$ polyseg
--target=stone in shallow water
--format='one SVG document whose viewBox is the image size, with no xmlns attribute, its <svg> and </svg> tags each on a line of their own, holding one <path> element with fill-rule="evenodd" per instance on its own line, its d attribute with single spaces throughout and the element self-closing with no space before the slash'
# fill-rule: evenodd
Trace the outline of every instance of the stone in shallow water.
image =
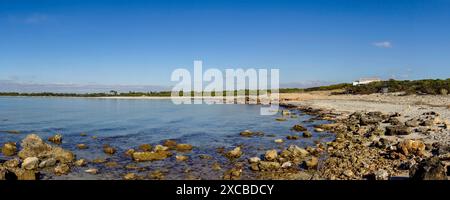
<svg viewBox="0 0 450 200">
<path fill-rule="evenodd" d="M 221 170 L 221 167 L 219 163 L 217 162 L 216 162 L 212 164 L 212 169 L 215 171 Z"/>
<path fill-rule="evenodd" d="M 75 160 L 75 165 L 79 167 L 86 166 L 87 165 L 87 161 L 84 159 L 80 159 L 76 161 Z"/>
<path fill-rule="evenodd" d="M 234 149 L 230 151 L 225 154 L 226 157 L 231 159 L 234 158 L 239 158 L 242 154 L 242 152 L 240 147 L 238 147 L 234 148 Z"/>
<path fill-rule="evenodd" d="M 304 131 L 308 131 L 307 130 L 304 126 L 297 124 L 298 125 L 294 125 L 291 129 L 298 132 Z"/>
<path fill-rule="evenodd" d="M 312 137 L 312 133 L 308 131 L 304 131 L 306 132 L 303 132 L 303 137 L 307 138 Z"/>
<path fill-rule="evenodd" d="M 70 172 L 70 168 L 69 165 L 65 164 L 60 164 L 54 168 L 54 173 L 59 176 L 60 175 L 64 175 L 69 173 Z"/>
<path fill-rule="evenodd" d="M 252 157 L 250 158 L 249 159 L 249 163 L 257 163 L 261 161 L 262 160 L 258 157 Z"/>
<path fill-rule="evenodd" d="M 134 173 L 127 173 L 129 174 L 125 174 L 123 177 L 124 180 L 137 180 L 138 178 L 138 176 Z"/>
<path fill-rule="evenodd" d="M 281 167 L 280 163 L 271 161 L 260 161 L 258 165 L 259 169 L 263 171 L 268 171 L 277 170 Z"/>
<path fill-rule="evenodd" d="M 97 174 L 98 173 L 98 169 L 92 168 L 85 170 L 86 173 L 93 174 Z"/>
<path fill-rule="evenodd" d="M 85 144 L 77 144 L 77 148 L 80 149 L 88 149 L 88 146 Z"/>
<path fill-rule="evenodd" d="M 40 159 L 47 158 L 53 158 L 62 163 L 67 163 L 71 162 L 75 159 L 75 155 L 71 152 L 63 149 L 61 147 L 57 147 L 44 143 L 40 137 L 34 134 L 29 134 L 26 138 L 22 140 L 21 147 L 22 145 L 22 150 L 17 154 L 20 158 L 24 159 L 28 157 L 36 157 Z"/>
<path fill-rule="evenodd" d="M 162 151 L 158 152 L 136 152 L 132 154 L 133 160 L 134 160 L 138 162 L 148 161 L 163 160 L 172 155 L 171 154 L 171 153 L 167 151 Z"/>
<path fill-rule="evenodd" d="M 62 142 L 63 137 L 62 136 L 61 134 L 57 134 L 53 136 L 49 138 L 48 137 L 48 141 L 49 141 L 55 144 L 61 144 Z"/>
<path fill-rule="evenodd" d="M 8 142 L 3 145 L 2 150 L 1 150 L 3 155 L 8 156 L 12 156 L 16 154 L 17 150 L 17 148 L 16 143 L 12 142 Z"/>
<path fill-rule="evenodd" d="M 274 142 L 279 144 L 285 142 L 281 139 L 275 139 Z"/>
<path fill-rule="evenodd" d="M 103 148 L 104 153 L 111 155 L 115 154 L 116 153 L 116 149 L 108 145 L 105 145 Z"/>
<path fill-rule="evenodd" d="M 177 155 L 176 158 L 177 161 L 187 161 L 188 160 L 188 156 L 182 155 Z"/>
<path fill-rule="evenodd" d="M 295 135 L 290 135 L 286 137 L 288 140 L 298 140 L 299 138 L 299 136 Z"/>
<path fill-rule="evenodd" d="M 266 151 L 265 155 L 265 159 L 268 161 L 271 161 L 276 160 L 276 159 L 278 155 L 276 150 L 274 149 L 272 150 L 270 150 Z"/>
<path fill-rule="evenodd" d="M 240 135 L 245 137 L 249 137 L 253 136 L 253 132 L 249 130 L 245 130 L 241 132 Z"/>
</svg>

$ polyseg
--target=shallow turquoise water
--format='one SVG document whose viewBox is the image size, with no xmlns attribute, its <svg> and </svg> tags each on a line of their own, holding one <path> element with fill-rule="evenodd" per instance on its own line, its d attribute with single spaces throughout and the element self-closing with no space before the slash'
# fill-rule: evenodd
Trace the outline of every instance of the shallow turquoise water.
<svg viewBox="0 0 450 200">
<path fill-rule="evenodd" d="M 272 116 L 260 116 L 260 105 L 175 105 L 169 100 L 134 100 L 71 98 L 19 97 L 0 97 L 0 130 L 19 130 L 21 134 L 0 133 L 0 143 L 11 141 L 20 142 L 28 133 L 35 133 L 45 139 L 57 133 L 63 134 L 63 142 L 62 147 L 74 151 L 78 158 L 92 159 L 107 156 L 102 153 L 101 145 L 108 144 L 117 148 L 119 153 L 144 143 L 157 144 L 166 139 L 174 139 L 180 142 L 195 145 L 194 153 L 198 154 L 203 153 L 214 155 L 217 147 L 231 148 L 241 144 L 247 146 L 248 156 L 257 155 L 262 149 L 275 148 L 282 148 L 292 143 L 300 146 L 313 145 L 315 140 L 323 140 L 332 137 L 327 133 L 314 133 L 312 129 L 313 123 L 324 123 L 320 121 L 303 124 L 310 128 L 313 133 L 313 137 L 292 141 L 286 141 L 285 137 L 290 134 L 296 134 L 289 130 L 294 125 L 311 118 L 298 112 L 299 117 L 283 122 L 276 121 L 280 114 Z M 264 132 L 266 136 L 260 137 L 246 138 L 239 136 L 240 132 L 247 129 Z M 75 145 L 80 143 L 86 143 L 90 148 L 86 150 L 78 150 Z M 127 158 L 117 156 L 111 159 L 127 164 Z M 281 145 L 275 144 L 273 140 L 282 137 L 286 142 Z M 82 132 L 88 134 L 88 138 L 81 136 Z M 97 139 L 90 138 L 97 135 Z M 266 135 L 273 135 L 271 138 Z"/>
</svg>

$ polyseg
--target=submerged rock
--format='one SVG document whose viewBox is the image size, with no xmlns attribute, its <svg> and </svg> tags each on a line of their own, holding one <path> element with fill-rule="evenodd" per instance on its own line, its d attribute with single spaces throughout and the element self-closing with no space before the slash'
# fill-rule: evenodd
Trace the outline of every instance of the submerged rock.
<svg viewBox="0 0 450 200">
<path fill-rule="evenodd" d="M 252 131 L 248 130 L 243 130 L 245 131 L 240 132 L 240 135 L 245 137 L 249 137 L 253 136 L 254 133 Z"/>
<path fill-rule="evenodd" d="M 290 115 L 292 113 L 288 110 L 282 110 L 281 114 L 284 116 Z"/>
<path fill-rule="evenodd" d="M 149 161 L 163 160 L 171 156 L 171 153 L 167 151 L 161 151 L 157 152 L 136 152 L 132 154 L 133 161 L 134 160 L 138 162 Z"/>
<path fill-rule="evenodd" d="M 213 157 L 209 155 L 204 154 L 200 154 L 199 157 L 200 159 L 211 160 Z"/>
<path fill-rule="evenodd" d="M 80 149 L 88 149 L 88 146 L 85 144 L 77 144 L 77 148 Z"/>
<path fill-rule="evenodd" d="M 176 150 L 179 151 L 189 151 L 193 149 L 193 146 L 189 144 L 177 144 L 176 146 Z"/>
<path fill-rule="evenodd" d="M 180 162 L 184 161 L 187 161 L 189 157 L 184 155 L 177 155 L 176 158 L 177 161 L 182 161 Z"/>
<path fill-rule="evenodd" d="M 138 178 L 138 176 L 134 173 L 127 173 L 129 174 L 125 174 L 123 177 L 124 180 L 137 180 Z"/>
<path fill-rule="evenodd" d="M 226 171 L 224 174 L 223 179 L 226 180 L 236 180 L 240 179 L 240 177 L 243 171 L 242 172 L 242 167 L 240 166 L 236 166 L 232 168 L 231 169 Z"/>
<path fill-rule="evenodd" d="M 211 170 L 217 171 L 221 170 L 221 166 L 218 162 L 214 162 L 216 163 L 213 163 L 211 168 L 213 169 Z"/>
<path fill-rule="evenodd" d="M 116 153 L 116 149 L 108 145 L 104 145 L 103 148 L 104 153 L 111 155 L 115 154 Z"/>
<path fill-rule="evenodd" d="M 164 173 L 160 170 L 156 170 L 154 171 L 149 173 L 148 176 L 151 179 L 159 180 L 163 180 L 165 177 Z"/>
<path fill-rule="evenodd" d="M 299 138 L 299 136 L 297 135 L 288 135 L 286 138 L 289 140 L 298 140 Z"/>
<path fill-rule="evenodd" d="M 304 131 L 308 131 L 307 130 L 304 126 L 297 124 L 298 125 L 294 125 L 291 129 L 298 132 Z"/>
<path fill-rule="evenodd" d="M 308 131 L 304 131 L 306 132 L 303 132 L 303 137 L 307 138 L 312 137 L 312 133 Z"/>
<path fill-rule="evenodd" d="M 106 159 L 102 158 L 97 158 L 93 160 L 92 159 L 92 163 L 101 164 L 101 163 L 105 163 L 106 161 Z"/>
<path fill-rule="evenodd" d="M 105 166 L 109 168 L 114 168 L 119 166 L 119 164 L 118 163 L 114 161 L 110 161 L 110 162 L 105 163 Z"/>
</svg>

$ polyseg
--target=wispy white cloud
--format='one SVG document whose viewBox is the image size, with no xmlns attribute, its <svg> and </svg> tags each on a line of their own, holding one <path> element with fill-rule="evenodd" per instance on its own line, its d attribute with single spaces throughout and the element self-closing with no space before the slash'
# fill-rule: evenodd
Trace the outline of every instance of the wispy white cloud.
<svg viewBox="0 0 450 200">
<path fill-rule="evenodd" d="M 375 42 L 371 44 L 374 46 L 380 48 L 392 48 L 393 46 L 391 42 L 389 41 L 381 41 L 379 42 Z"/>
</svg>

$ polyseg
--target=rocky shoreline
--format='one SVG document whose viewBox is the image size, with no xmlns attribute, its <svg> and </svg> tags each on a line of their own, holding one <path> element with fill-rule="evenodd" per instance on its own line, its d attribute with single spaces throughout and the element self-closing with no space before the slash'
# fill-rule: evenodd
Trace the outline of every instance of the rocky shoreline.
<svg viewBox="0 0 450 200">
<path fill-rule="evenodd" d="M 267 135 L 262 132 L 246 130 L 236 134 L 243 138 L 251 138 L 274 137 L 273 142 L 281 145 L 275 149 L 259 149 L 260 155 L 249 151 L 253 146 L 237 145 L 232 148 L 217 147 L 216 152 L 207 154 L 198 152 L 194 146 L 167 139 L 160 144 L 143 144 L 137 147 L 121 151 L 105 143 L 101 151 L 109 158 L 88 160 L 79 157 L 72 152 L 60 147 L 64 136 L 57 134 L 49 138 L 44 142 L 38 135 L 32 134 L 26 136 L 19 145 L 14 142 L 9 142 L 2 145 L 2 154 L 10 159 L 0 162 L 0 180 L 25 180 L 54 179 L 55 177 L 68 175 L 73 171 L 81 171 L 86 174 L 92 175 L 91 179 L 101 174 L 103 170 L 120 171 L 121 175 L 112 179 L 136 180 L 147 179 L 172 179 L 166 176 L 168 169 L 163 166 L 157 167 L 143 167 L 140 163 L 168 162 L 176 166 L 183 166 L 183 170 L 179 172 L 185 175 L 183 179 L 200 179 L 193 174 L 196 170 L 192 166 L 198 164 L 201 172 L 213 172 L 215 179 L 235 180 L 242 179 L 326 180 L 388 180 L 399 179 L 448 180 L 450 161 L 450 148 L 448 139 L 425 140 L 436 135 L 448 134 L 450 124 L 448 120 L 440 118 L 439 113 L 433 112 L 424 112 L 418 117 L 407 119 L 399 113 L 363 112 L 341 112 L 283 103 L 282 117 L 275 119 L 281 123 L 303 113 L 314 117 L 307 121 L 325 121 L 313 127 L 314 133 L 329 133 L 335 136 L 332 141 L 315 141 L 315 145 L 303 148 L 293 144 L 284 146 L 285 141 L 298 141 L 302 138 L 310 138 L 313 134 L 311 130 L 298 123 L 291 128 L 291 134 L 283 138 Z M 81 150 L 90 148 L 87 144 L 75 144 Z M 20 134 L 11 132 L 8 134 Z"/>
</svg>

